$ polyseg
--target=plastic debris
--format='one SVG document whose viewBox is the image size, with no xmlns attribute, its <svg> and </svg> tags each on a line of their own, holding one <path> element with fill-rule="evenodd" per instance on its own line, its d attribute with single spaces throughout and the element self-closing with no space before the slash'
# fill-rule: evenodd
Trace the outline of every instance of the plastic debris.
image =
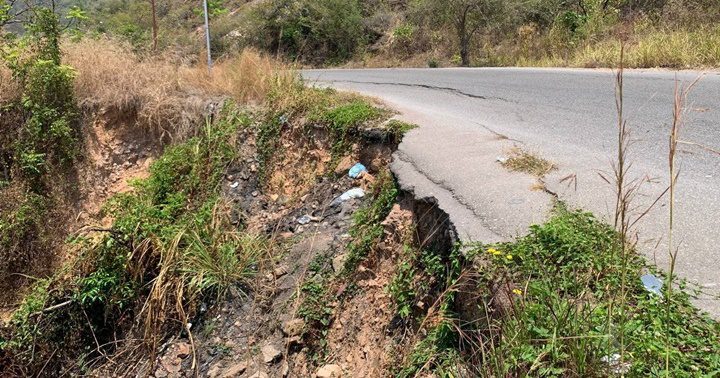
<svg viewBox="0 0 720 378">
<path fill-rule="evenodd" d="M 661 291 L 663 286 L 662 281 L 655 276 L 651 274 L 646 274 L 641 277 L 641 280 L 646 290 L 651 293 L 655 294 L 661 297 L 663 296 Z"/>
<path fill-rule="evenodd" d="M 606 363 L 610 368 L 613 374 L 624 374 L 628 372 L 631 366 L 629 362 L 625 361 L 621 363 L 621 355 L 616 353 L 609 356 L 604 356 L 601 358 L 601 362 Z"/>
<path fill-rule="evenodd" d="M 229 186 L 232 187 L 230 188 L 234 189 L 238 188 L 239 184 L 239 182 L 235 181 L 237 182 L 235 182 Z"/>
<path fill-rule="evenodd" d="M 363 189 L 358 187 L 359 188 L 354 188 L 347 191 L 338 197 L 333 200 L 330 205 L 335 206 L 352 199 L 365 197 L 365 193 Z"/>
<path fill-rule="evenodd" d="M 319 222 L 323 220 L 323 218 L 318 217 L 314 217 L 310 215 L 306 214 L 298 218 L 297 221 L 299 224 L 304 225 L 308 224 L 311 222 Z"/>
<path fill-rule="evenodd" d="M 363 174 L 367 172 L 367 171 L 366 167 L 362 164 L 360 163 L 356 163 L 349 171 L 349 177 L 356 179 L 360 177 Z"/>
<path fill-rule="evenodd" d="M 497 158 L 496 156 L 496 161 L 502 164 L 505 164 L 508 160 L 508 158 L 506 157 L 498 156 Z"/>
</svg>

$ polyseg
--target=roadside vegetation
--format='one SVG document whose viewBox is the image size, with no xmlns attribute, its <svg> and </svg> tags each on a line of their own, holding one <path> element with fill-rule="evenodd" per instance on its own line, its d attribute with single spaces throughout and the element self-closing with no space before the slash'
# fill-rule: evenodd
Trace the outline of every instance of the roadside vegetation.
<svg viewBox="0 0 720 378">
<path fill-rule="evenodd" d="M 614 67 L 618 65 L 617 50 L 622 42 L 626 47 L 625 67 L 703 68 L 720 66 L 720 32 L 716 25 L 720 18 L 720 6 L 714 0 L 658 1 L 623 0 L 583 0 L 570 2 L 557 0 L 508 1 L 490 0 L 455 0 L 442 2 L 421 0 L 388 1 L 384 0 L 276 0 L 257 2 L 226 0 L 210 2 L 213 55 L 220 57 L 253 47 L 293 62 L 316 66 L 343 65 L 380 67 L 385 66 L 445 67 L 450 66 L 541 66 Z M 133 0 L 120 7 L 116 1 L 89 2 L 65 0 L 62 4 L 79 4 L 92 15 L 83 30 L 91 36 L 119 35 L 139 51 L 152 51 L 152 11 L 148 1 Z M 172 51 L 179 59 L 198 60 L 202 38 L 195 29 L 203 23 L 196 1 L 173 2 L 157 1 L 159 51 Z"/>
<path fill-rule="evenodd" d="M 645 289 L 639 277 L 649 272 L 658 273 L 637 254 L 622 255 L 622 240 L 615 230 L 587 213 L 569 210 L 559 203 L 552 218 L 545 224 L 532 227 L 529 234 L 512 243 L 476 247 L 469 253 L 477 263 L 466 265 L 462 274 L 448 284 L 445 313 L 437 319 L 423 321 L 427 326 L 405 364 L 399 376 L 412 376 L 433 371 L 442 374 L 492 376 L 572 376 L 595 377 L 623 375 L 633 377 L 660 376 L 684 377 L 713 376 L 720 367 L 718 344 L 720 325 L 693 307 L 688 294 L 677 289 L 670 295 Z M 670 370 L 664 369 L 669 342 Z M 463 302 L 475 298 L 472 304 Z"/>
<path fill-rule="evenodd" d="M 60 27 L 61 16 L 49 8 L 37 5 L 19 19 L 29 33 L 3 35 L 1 125 L 4 132 L 0 144 L 0 235 L 3 324 L 0 328 L 0 364 L 4 374 L 15 376 L 85 374 L 112 355 L 151 362 L 168 335 L 181 334 L 193 341 L 192 324 L 202 317 L 206 307 L 222 301 L 229 290 L 250 295 L 257 277 L 272 262 L 279 245 L 275 233 L 250 229 L 232 216 L 239 212 L 222 188 L 229 170 L 256 158 L 260 166 L 258 190 L 273 191 L 271 175 L 286 167 L 288 143 L 302 150 L 326 144 L 334 162 L 356 145 L 362 126 L 382 124 L 391 113 L 358 96 L 305 87 L 295 72 L 250 48 L 219 61 L 210 75 L 206 67 L 184 64 L 164 55 L 144 55 L 108 36 L 97 40 L 68 37 L 69 29 Z M 125 133 L 154 136 L 162 147 L 144 176 L 130 179 L 129 187 L 97 205 L 102 209 L 87 225 L 72 221 L 94 188 L 88 188 L 82 173 L 92 158 L 85 133 L 93 122 L 106 122 Z M 315 167 L 297 166 L 305 180 L 319 180 L 333 167 L 319 157 L 302 161 Z M 388 125 L 387 138 L 395 141 L 404 125 Z M 297 178 L 286 179 L 299 197 L 304 189 Z M 119 169 L 117 165 L 101 169 Z"/>
<path fill-rule="evenodd" d="M 374 344 L 362 352 L 384 354 L 374 369 L 397 376 L 632 376 L 713 377 L 720 371 L 720 324 L 693 308 L 687 284 L 673 276 L 677 253 L 671 236 L 677 171 L 674 154 L 682 139 L 684 100 L 690 88 L 678 88 L 671 134 L 669 252 L 672 263 L 665 273 L 647 264 L 635 249 L 633 227 L 643 214 L 634 214 L 632 203 L 642 182 L 630 181 L 628 154 L 631 133 L 623 114 L 622 67 L 618 73 L 618 156 L 606 181 L 617 189 L 616 219 L 612 226 L 558 203 L 550 220 L 513 242 L 496 245 L 455 245 L 453 226 L 435 203 L 402 193 L 387 168 L 389 155 L 413 125 L 390 119 L 392 112 L 361 96 L 306 86 L 291 68 L 265 55 L 269 52 L 291 61 L 319 65 L 343 63 L 457 65 L 484 64 L 666 66 L 718 65 L 715 31 L 709 24 L 720 11 L 714 2 L 622 2 L 585 0 L 571 4 L 541 0 L 529 4 L 509 1 L 388 2 L 272 0 L 261 2 L 210 1 L 218 59 L 211 73 L 194 60 L 198 11 L 195 2 L 159 3 L 160 46 L 154 52 L 147 2 L 93 2 L 86 13 L 61 1 L 55 10 L 35 5 L 30 13 L 17 14 L 18 8 L 0 6 L 0 25 L 25 27 L 26 33 L 3 32 L 0 72 L 0 294 L 5 322 L 0 328 L 0 368 L 9 376 L 103 375 L 92 369 L 102 366 L 117 375 L 151 374 L 170 339 L 188 340 L 186 374 L 197 375 L 201 368 L 194 338 L 216 326 L 205 317 L 232 294 L 244 301 L 287 273 L 277 264 L 302 236 L 301 226 L 320 228 L 325 219 L 311 215 L 321 203 L 305 204 L 303 198 L 322 183 L 333 194 L 339 180 L 364 192 L 357 209 L 339 204 L 330 228 L 344 255 L 340 265 L 328 254 L 316 254 L 291 288 L 298 307 L 288 312 L 302 322 L 297 334 L 284 329 L 288 347 L 265 364 L 284 358 L 309 375 L 340 360 L 338 350 L 357 349 L 353 337 L 360 333 Z M 100 168 L 91 164 L 91 131 L 97 124 L 104 131 L 116 129 L 138 136 L 149 134 L 158 145 L 144 174 L 127 178 L 128 186 L 101 199 L 98 212 L 78 221 L 94 188 L 83 172 L 121 169 L 111 158 Z M 540 177 L 555 169 L 553 163 L 517 149 L 504 164 L 510 169 Z M 374 175 L 350 179 L 342 160 L 358 161 L 366 137 L 378 148 L 366 160 L 376 164 Z M 271 206 L 289 220 L 290 236 L 278 236 L 281 221 L 266 213 Z M 232 356 L 231 346 L 222 345 L 223 355 Z M 656 278 L 653 286 L 642 280 L 649 275 Z M 678 23 L 690 19 L 698 29 Z"/>
</svg>

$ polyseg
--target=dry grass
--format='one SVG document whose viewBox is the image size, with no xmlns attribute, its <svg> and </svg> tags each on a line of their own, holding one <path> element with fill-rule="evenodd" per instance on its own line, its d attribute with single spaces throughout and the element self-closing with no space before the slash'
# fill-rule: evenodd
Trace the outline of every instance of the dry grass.
<svg viewBox="0 0 720 378">
<path fill-rule="evenodd" d="M 266 100 L 270 93 L 279 88 L 286 88 L 297 83 L 299 78 L 295 72 L 271 58 L 263 55 L 254 49 L 246 49 L 238 55 L 218 62 L 213 67 L 212 74 L 208 73 L 206 66 L 182 69 L 180 77 L 183 84 L 211 94 L 231 97 L 236 101 L 244 103 L 260 103 Z"/>
<path fill-rule="evenodd" d="M 555 164 L 534 154 L 519 148 L 513 148 L 510 153 L 510 155 L 506 161 L 502 163 L 504 167 L 512 171 L 527 173 L 541 178 L 556 168 Z"/>
<path fill-rule="evenodd" d="M 219 102 L 222 98 L 231 98 L 240 103 L 261 103 L 274 88 L 288 85 L 297 80 L 296 74 L 254 50 L 247 50 L 238 55 L 217 63 L 211 75 L 204 66 L 186 66 L 173 63 L 169 57 L 139 56 L 132 52 L 129 47 L 110 39 L 92 40 L 86 39 L 75 43 L 68 42 L 64 46 L 65 62 L 76 69 L 75 93 L 81 108 L 115 112 L 120 115 L 137 114 L 138 123 L 174 136 L 189 135 L 200 120 L 210 104 Z"/>
<path fill-rule="evenodd" d="M 11 71 L 4 66 L 0 64 L 0 105 L 5 104 L 15 99 L 19 98 L 20 94 L 19 89 L 15 82 L 12 78 Z"/>
<path fill-rule="evenodd" d="M 716 67 L 720 64 L 720 28 L 712 28 L 707 27 L 694 30 L 650 30 L 637 35 L 626 47 L 625 66 L 631 68 L 658 67 L 681 68 Z M 617 53 L 620 47 L 620 41 L 616 39 L 610 39 L 590 45 L 581 50 L 577 51 L 570 64 L 574 66 L 615 66 L 619 65 Z"/>
</svg>

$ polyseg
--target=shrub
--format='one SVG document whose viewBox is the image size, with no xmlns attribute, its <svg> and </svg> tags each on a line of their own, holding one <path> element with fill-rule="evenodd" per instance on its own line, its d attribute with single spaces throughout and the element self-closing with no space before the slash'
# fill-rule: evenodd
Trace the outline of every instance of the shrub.
<svg viewBox="0 0 720 378">
<path fill-rule="evenodd" d="M 258 26 L 254 28 L 259 34 L 262 47 L 272 51 L 282 51 L 292 59 L 308 60 L 318 62 L 330 61 L 337 62 L 350 58 L 364 42 L 365 37 L 358 0 L 273 0 L 261 4 L 255 10 L 254 19 Z"/>
</svg>

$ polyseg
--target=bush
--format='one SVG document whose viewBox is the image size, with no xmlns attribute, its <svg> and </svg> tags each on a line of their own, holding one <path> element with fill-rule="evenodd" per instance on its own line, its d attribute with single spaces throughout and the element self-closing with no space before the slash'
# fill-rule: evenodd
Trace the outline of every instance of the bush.
<svg viewBox="0 0 720 378">
<path fill-rule="evenodd" d="M 259 40 L 263 47 L 271 51 L 281 51 L 292 59 L 307 60 L 322 63 L 328 60 L 332 63 L 350 58 L 365 41 L 365 36 L 359 4 L 357 0 L 272 0 L 259 5 L 254 12 L 255 31 L 260 36 Z"/>
</svg>

